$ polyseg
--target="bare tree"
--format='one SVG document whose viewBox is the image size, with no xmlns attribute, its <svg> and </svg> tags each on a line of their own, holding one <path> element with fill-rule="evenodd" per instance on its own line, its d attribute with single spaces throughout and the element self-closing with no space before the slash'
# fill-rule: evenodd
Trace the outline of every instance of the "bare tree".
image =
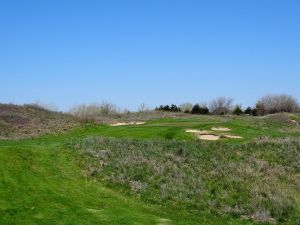
<svg viewBox="0 0 300 225">
<path fill-rule="evenodd" d="M 193 105 L 193 104 L 186 102 L 188 103 L 184 103 L 180 105 L 179 106 L 179 107 L 182 112 L 189 113 L 192 111 Z"/>
<path fill-rule="evenodd" d="M 280 94 L 282 95 L 267 95 L 263 97 L 257 102 L 257 106 L 259 106 L 264 109 L 264 113 L 268 113 L 287 112 L 297 112 L 299 109 L 299 104 L 296 99 L 292 96 L 284 94 Z"/>
<path fill-rule="evenodd" d="M 211 101 L 209 105 L 210 111 L 211 112 L 214 114 L 218 115 L 230 113 L 231 112 L 233 107 L 232 102 L 233 104 L 233 99 L 231 98 L 224 97 L 220 97 Z"/>
<path fill-rule="evenodd" d="M 149 107 L 144 103 L 141 103 L 141 104 L 138 109 L 139 112 L 144 112 L 149 111 Z"/>
<path fill-rule="evenodd" d="M 96 103 L 88 105 L 84 104 L 79 105 L 74 107 L 70 109 L 69 113 L 78 117 L 85 119 L 94 119 L 98 116 L 108 116 L 118 114 L 118 112 L 117 107 L 113 104 L 109 102 L 104 102 L 100 104 L 98 104 Z"/>
<path fill-rule="evenodd" d="M 115 105 L 111 103 L 106 101 L 107 102 L 103 102 L 100 106 L 100 113 L 105 116 L 115 114 L 117 114 L 117 109 L 116 105 Z"/>
</svg>

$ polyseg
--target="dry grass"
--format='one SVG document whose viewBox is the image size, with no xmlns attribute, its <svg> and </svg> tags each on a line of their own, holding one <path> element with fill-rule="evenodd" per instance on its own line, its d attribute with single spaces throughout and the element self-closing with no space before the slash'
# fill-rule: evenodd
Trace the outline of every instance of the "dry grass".
<svg viewBox="0 0 300 225">
<path fill-rule="evenodd" d="M 295 218 L 299 218 L 300 196 L 300 143 L 299 139 L 274 139 L 262 138 L 252 143 L 235 145 L 222 143 L 213 143 L 178 141 L 156 140 L 135 140 L 104 138 L 89 138 L 79 141 L 75 141 L 71 144 L 82 153 L 83 158 L 82 163 L 88 177 L 99 179 L 110 187 L 119 189 L 126 193 L 131 194 L 145 201 L 163 205 L 167 207 L 187 208 L 195 210 L 206 211 L 220 215 L 226 215 L 237 216 L 263 222 L 275 223 L 280 222 L 296 222 Z"/>
<path fill-rule="evenodd" d="M 0 129 L 0 136 L 2 139 L 7 138 L 18 138 L 29 137 L 46 134 L 62 132 L 79 125 L 81 124 L 72 116 L 65 114 L 57 112 L 50 111 L 36 105 L 24 105 L 22 106 L 10 104 L 0 104 Z"/>
</svg>

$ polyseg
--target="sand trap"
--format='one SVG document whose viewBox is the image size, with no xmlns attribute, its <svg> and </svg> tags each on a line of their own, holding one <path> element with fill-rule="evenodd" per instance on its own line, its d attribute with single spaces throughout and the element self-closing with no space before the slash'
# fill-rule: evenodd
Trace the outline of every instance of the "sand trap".
<svg viewBox="0 0 300 225">
<path fill-rule="evenodd" d="M 202 135 L 201 134 L 203 135 L 206 134 L 209 134 L 209 132 L 205 130 L 199 130 L 189 129 L 185 131 L 188 133 L 193 133 Z"/>
<path fill-rule="evenodd" d="M 141 125 L 146 123 L 144 122 L 139 122 L 133 121 L 135 122 L 120 122 L 112 124 L 109 125 L 112 126 L 119 126 L 134 125 Z"/>
<path fill-rule="evenodd" d="M 242 137 L 241 136 L 231 135 L 224 135 L 225 138 L 237 139 L 241 139 Z"/>
<path fill-rule="evenodd" d="M 290 120 L 291 123 L 296 124 L 297 124 L 297 121 L 295 120 Z"/>
<path fill-rule="evenodd" d="M 216 131 L 223 131 L 224 132 L 231 131 L 231 129 L 230 128 L 220 127 L 212 127 L 211 130 Z"/>
<path fill-rule="evenodd" d="M 220 139 L 220 136 L 210 134 L 206 134 L 204 135 L 199 135 L 199 139 L 204 140 L 206 140 L 215 141 Z"/>
</svg>

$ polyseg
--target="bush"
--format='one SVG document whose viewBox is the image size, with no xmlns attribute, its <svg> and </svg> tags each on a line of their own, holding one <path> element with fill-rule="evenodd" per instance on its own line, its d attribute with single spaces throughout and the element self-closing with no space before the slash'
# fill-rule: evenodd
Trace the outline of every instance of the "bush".
<svg viewBox="0 0 300 225">
<path fill-rule="evenodd" d="M 199 104 L 195 104 L 192 109 L 191 112 L 193 114 L 207 114 L 209 113 L 209 109 L 204 105 L 200 106 Z"/>
<path fill-rule="evenodd" d="M 218 115 L 226 114 L 231 112 L 232 110 L 232 105 L 233 99 L 231 98 L 224 97 L 220 97 L 211 101 L 210 106 L 210 110 L 213 114 Z"/>
<path fill-rule="evenodd" d="M 244 114 L 243 113 L 242 109 L 240 105 L 236 105 L 235 109 L 233 110 L 233 114 L 238 115 Z"/>
<path fill-rule="evenodd" d="M 88 120 L 93 120 L 98 116 L 109 116 L 118 114 L 118 112 L 117 107 L 113 104 L 108 102 L 104 102 L 100 104 L 92 104 L 88 105 L 82 104 L 74 107 L 70 109 L 69 113 L 84 120 L 90 121 Z"/>
<path fill-rule="evenodd" d="M 266 111 L 264 105 L 258 102 L 256 105 L 255 109 L 253 111 L 253 115 L 256 116 L 261 116 L 265 115 Z"/>
<path fill-rule="evenodd" d="M 170 108 L 170 111 L 173 112 L 179 112 L 180 110 L 181 109 L 176 106 L 178 105 L 172 104 Z"/>
<path fill-rule="evenodd" d="M 261 98 L 257 103 L 257 109 L 261 110 L 260 114 L 261 113 L 263 112 L 263 114 L 267 113 L 272 114 L 272 113 L 285 112 L 297 112 L 299 108 L 299 104 L 295 98 L 289 95 L 282 94 L 280 95 L 267 95 Z"/>
<path fill-rule="evenodd" d="M 184 103 L 179 106 L 180 110 L 181 111 L 185 113 L 191 113 L 193 106 L 191 103 Z"/>
<path fill-rule="evenodd" d="M 178 105 L 172 104 L 171 106 L 167 105 L 161 105 L 157 108 L 156 106 L 156 110 L 161 111 L 177 112 L 180 112 L 181 111 L 179 107 L 176 106 Z"/>
<path fill-rule="evenodd" d="M 251 107 L 247 107 L 247 108 L 244 112 L 245 114 L 252 115 L 253 113 L 253 109 Z"/>
</svg>

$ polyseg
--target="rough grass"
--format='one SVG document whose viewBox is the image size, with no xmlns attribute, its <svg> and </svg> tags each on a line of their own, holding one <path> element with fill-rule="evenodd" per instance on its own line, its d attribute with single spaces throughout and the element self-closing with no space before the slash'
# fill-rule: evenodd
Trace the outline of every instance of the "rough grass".
<svg viewBox="0 0 300 225">
<path fill-rule="evenodd" d="M 39 224 L 43 225 L 58 224 L 86 225 L 91 224 L 116 225 L 125 224 L 146 225 L 150 224 L 183 225 L 191 224 L 198 225 L 231 225 L 252 224 L 251 222 L 237 218 L 223 217 L 217 217 L 212 214 L 203 212 L 191 213 L 185 210 L 168 209 L 161 206 L 141 201 L 137 199 L 125 195 L 114 189 L 109 188 L 99 181 L 86 179 L 82 174 L 82 168 L 78 166 L 82 156 L 73 150 L 66 147 L 64 143 L 66 139 L 88 135 L 90 131 L 82 129 L 75 132 L 62 134 L 58 136 L 54 135 L 38 138 L 22 140 L 6 141 L 0 141 L 0 224 L 3 225 L 32 225 Z"/>
<path fill-rule="evenodd" d="M 38 106 L 34 105 L 22 105 L 24 106 L 9 104 L 0 104 L 0 139 L 9 138 L 22 138 L 43 135 L 47 134 L 60 133 L 68 130 L 74 127 L 79 126 L 79 122 L 72 116 L 66 114 L 50 111 Z"/>
<path fill-rule="evenodd" d="M 0 141 L 0 224 L 114 224 L 194 224 L 201 225 L 224 224 L 233 225 L 265 223 L 299 224 L 299 140 L 299 125 L 277 120 L 270 121 L 267 117 L 258 118 L 227 116 L 223 117 L 201 116 L 195 116 L 187 118 L 167 118 L 150 121 L 143 125 L 118 127 L 90 124 L 64 132 L 50 129 L 51 135 L 26 139 Z M 191 134 L 186 133 L 184 129 L 209 129 L 218 126 L 232 128 L 232 134 L 244 136 L 242 140 L 234 140 L 222 139 L 215 143 L 200 142 Z M 2 132 L 8 132 L 12 123 L 2 122 L 0 126 Z M 37 120 L 35 126 L 42 127 L 45 120 Z M 19 136 L 18 130 L 13 130 L 11 134 Z M 281 139 L 290 135 L 292 139 Z M 59 125 L 55 118 L 52 123 Z M 299 120 L 299 115 L 292 116 Z M 44 117 L 46 121 L 49 115 Z"/>
<path fill-rule="evenodd" d="M 82 163 L 86 177 L 98 179 L 109 187 L 135 196 L 144 201 L 171 208 L 184 209 L 189 209 L 193 211 L 206 211 L 219 215 L 227 215 L 247 218 L 263 222 L 289 222 L 297 225 L 300 221 L 294 218 L 300 218 L 300 181 L 300 139 L 286 139 L 272 140 L 266 139 L 251 143 L 238 145 L 234 145 L 222 143 L 213 143 L 159 140 L 134 140 L 97 137 L 70 142 L 80 153 L 83 157 Z"/>
</svg>

